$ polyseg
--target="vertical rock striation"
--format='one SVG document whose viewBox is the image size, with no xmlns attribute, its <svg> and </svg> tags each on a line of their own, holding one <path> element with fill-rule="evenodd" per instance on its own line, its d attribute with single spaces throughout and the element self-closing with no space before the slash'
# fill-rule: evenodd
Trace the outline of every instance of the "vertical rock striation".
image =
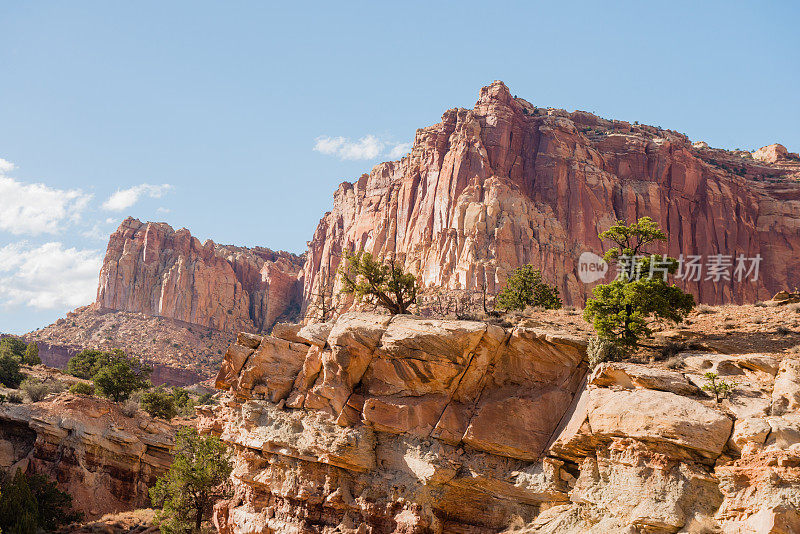
<svg viewBox="0 0 800 534">
<path fill-rule="evenodd" d="M 600 118 L 587 112 L 537 108 L 521 98 L 513 97 L 501 81 L 483 88 L 474 109 L 448 109 L 440 123 L 417 131 L 411 152 L 399 161 L 380 164 L 353 183 L 342 183 L 334 195 L 333 209 L 322 218 L 310 243 L 305 266 L 304 296 L 309 299 L 335 270 L 345 250 L 363 249 L 384 257 L 396 256 L 427 285 L 475 290 L 485 284 L 494 292 L 512 269 L 530 262 L 543 270 L 545 277 L 558 285 L 567 304 L 583 304 L 590 288 L 577 279 L 577 259 L 583 250 L 602 252 L 603 245 L 596 236 L 618 219 L 632 220 L 647 215 L 657 220 L 670 239 L 665 251 L 674 256 L 696 254 L 762 255 L 761 275 L 757 283 L 702 279 L 685 284 L 685 288 L 707 303 L 740 302 L 767 298 L 782 288 L 800 285 L 800 265 L 790 260 L 800 253 L 800 160 L 778 144 L 754 153 L 709 149 L 705 143 L 692 144 L 684 134 L 659 128 Z"/>
<path fill-rule="evenodd" d="M 97 300 L 100 307 L 164 317 L 226 331 L 268 331 L 281 317 L 292 317 L 298 313 L 301 304 L 302 257 L 258 247 L 252 249 L 219 245 L 210 240 L 202 244 L 185 229 L 175 231 L 165 223 L 144 223 L 128 217 L 111 236 L 100 275 Z"/>
</svg>

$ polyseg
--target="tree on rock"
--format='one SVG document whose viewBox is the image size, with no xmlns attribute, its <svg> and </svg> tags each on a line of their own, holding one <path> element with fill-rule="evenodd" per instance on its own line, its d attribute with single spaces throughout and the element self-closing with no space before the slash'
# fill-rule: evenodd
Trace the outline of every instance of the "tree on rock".
<svg viewBox="0 0 800 534">
<path fill-rule="evenodd" d="M 530 265 L 526 265 L 514 271 L 508 279 L 505 287 L 496 297 L 496 307 L 507 310 L 523 310 L 528 306 L 542 307 L 546 309 L 561 309 L 562 303 L 557 287 L 550 285 L 543 281 L 541 271 Z"/>
<path fill-rule="evenodd" d="M 219 488 L 228 478 L 232 470 L 232 466 L 228 449 L 218 438 L 211 436 L 200 436 L 195 428 L 187 428 L 180 431 L 177 436 L 173 463 L 170 468 L 150 491 L 150 497 L 154 504 L 161 507 L 158 517 L 162 534 L 182 534 L 186 532 L 200 532 L 203 520 L 211 510 L 213 503 L 221 494 Z"/>
<path fill-rule="evenodd" d="M 354 295 L 357 300 L 377 305 L 385 308 L 392 314 L 408 314 L 409 307 L 416 302 L 417 292 L 417 281 L 413 274 L 406 273 L 393 260 L 383 263 L 377 260 L 369 253 L 361 251 L 355 254 L 348 253 L 345 257 L 345 263 L 339 270 L 343 285 L 342 292 Z"/>
<path fill-rule="evenodd" d="M 599 285 L 593 289 L 594 298 L 588 300 L 584 312 L 584 317 L 591 322 L 600 337 L 627 347 L 635 347 L 641 338 L 651 334 L 650 324 L 662 320 L 680 322 L 690 313 L 695 304 L 693 296 L 667 283 L 667 275 L 674 273 L 678 265 L 677 260 L 648 250 L 649 246 L 667 240 L 667 236 L 651 218 L 644 217 L 629 225 L 620 220 L 608 230 L 598 235 L 602 239 L 608 239 L 616 244 L 603 256 L 607 262 L 618 261 L 618 277 L 609 284 Z"/>
</svg>

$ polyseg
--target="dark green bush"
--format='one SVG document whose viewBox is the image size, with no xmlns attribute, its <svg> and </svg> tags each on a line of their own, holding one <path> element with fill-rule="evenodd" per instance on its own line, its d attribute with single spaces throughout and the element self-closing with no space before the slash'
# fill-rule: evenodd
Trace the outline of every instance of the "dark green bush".
<svg viewBox="0 0 800 534">
<path fill-rule="evenodd" d="M 546 309 L 558 309 L 563 305 L 557 288 L 544 282 L 540 270 L 536 269 L 531 265 L 526 265 L 514 271 L 508 279 L 505 288 L 497 295 L 496 302 L 497 307 L 506 311 L 519 310 L 524 310 L 527 306 L 542 307 Z"/>
<path fill-rule="evenodd" d="M 94 385 L 82 382 L 79 382 L 72 385 L 69 389 L 71 393 L 79 395 L 94 395 L 95 391 Z"/>
<path fill-rule="evenodd" d="M 15 389 L 18 388 L 24 377 L 20 370 L 20 361 L 14 356 L 7 353 L 2 353 L 0 356 L 0 383 L 9 388 Z"/>
<path fill-rule="evenodd" d="M 161 387 L 145 392 L 141 395 L 140 404 L 143 410 L 153 417 L 160 417 L 169 421 L 177 415 L 178 410 L 176 406 L 175 398 L 172 394 Z"/>
</svg>

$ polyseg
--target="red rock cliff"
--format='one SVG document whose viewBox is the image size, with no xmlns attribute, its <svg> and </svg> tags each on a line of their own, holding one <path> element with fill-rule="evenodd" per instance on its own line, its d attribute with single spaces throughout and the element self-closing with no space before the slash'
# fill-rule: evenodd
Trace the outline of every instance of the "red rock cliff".
<svg viewBox="0 0 800 534">
<path fill-rule="evenodd" d="M 175 231 L 165 223 L 144 223 L 128 217 L 111 236 L 101 271 L 97 297 L 98 304 L 105 308 L 165 317 L 227 331 L 243 330 L 257 332 L 268 330 L 282 317 L 292 316 L 299 311 L 301 295 L 302 257 L 284 252 L 275 252 L 265 248 L 248 248 L 218 245 L 209 240 L 202 244 L 185 229 Z"/>
<path fill-rule="evenodd" d="M 777 290 L 800 285 L 800 264 L 789 260 L 800 255 L 800 162 L 785 150 L 761 150 L 757 154 L 710 149 L 704 142 L 693 145 L 685 135 L 655 127 L 602 119 L 587 112 L 537 108 L 521 98 L 512 97 L 502 81 L 483 88 L 475 108 L 447 110 L 439 124 L 418 130 L 411 153 L 399 161 L 382 163 L 353 183 L 342 183 L 334 196 L 334 209 L 323 217 L 310 244 L 305 267 L 305 297 L 315 294 L 329 272 L 333 274 L 344 250 L 364 249 L 382 256 L 395 255 L 427 285 L 461 288 L 480 288 L 484 280 L 491 291 L 498 290 L 511 270 L 529 262 L 543 269 L 546 278 L 558 284 L 567 304 L 582 304 L 591 289 L 578 280 L 576 267 L 578 257 L 585 249 L 601 253 L 604 245 L 596 236 L 617 220 L 653 216 L 670 235 L 667 250 L 671 255 L 712 254 L 763 256 L 758 283 L 698 281 L 684 285 L 705 303 L 740 302 L 767 298 Z"/>
</svg>

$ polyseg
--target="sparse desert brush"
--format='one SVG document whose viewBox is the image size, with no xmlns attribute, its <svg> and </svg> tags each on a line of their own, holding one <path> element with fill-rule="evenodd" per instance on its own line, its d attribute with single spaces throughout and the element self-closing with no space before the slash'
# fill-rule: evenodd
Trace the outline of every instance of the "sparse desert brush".
<svg viewBox="0 0 800 534">
<path fill-rule="evenodd" d="M 138 413 L 140 408 L 139 401 L 132 398 L 129 398 L 121 404 L 120 409 L 121 413 L 127 417 L 132 418 Z"/>
<path fill-rule="evenodd" d="M 672 358 L 681 352 L 687 350 L 687 344 L 683 342 L 669 341 L 661 350 L 660 352 L 661 358 L 659 359 L 668 360 Z"/>
<path fill-rule="evenodd" d="M 665 361 L 665 366 L 670 369 L 678 369 L 683 368 L 684 364 L 683 357 L 676 355 L 669 358 Z"/>
<path fill-rule="evenodd" d="M 792 330 L 787 327 L 783 325 L 781 325 L 776 328 L 776 333 L 779 335 L 783 336 L 788 335 L 794 333 L 793 330 Z"/>
<path fill-rule="evenodd" d="M 696 313 L 699 314 L 711 314 L 716 313 L 716 309 L 710 306 L 703 304 L 699 304 L 695 309 Z"/>
<path fill-rule="evenodd" d="M 45 399 L 51 392 L 50 388 L 40 380 L 35 378 L 26 378 L 20 385 L 20 387 L 28 396 L 31 402 L 38 402 Z"/>
</svg>

